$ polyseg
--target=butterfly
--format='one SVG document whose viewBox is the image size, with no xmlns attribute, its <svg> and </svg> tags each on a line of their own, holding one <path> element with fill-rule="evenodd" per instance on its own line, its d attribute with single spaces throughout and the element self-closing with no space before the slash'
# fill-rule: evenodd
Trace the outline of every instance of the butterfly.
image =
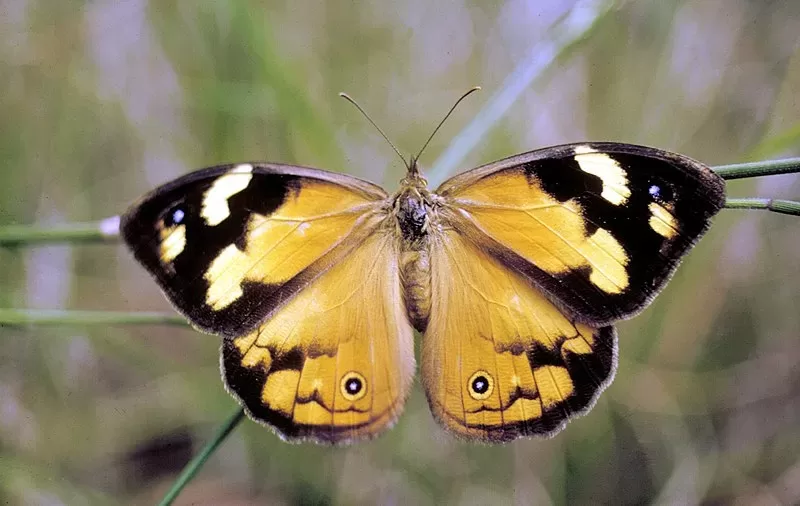
<svg viewBox="0 0 800 506">
<path fill-rule="evenodd" d="M 422 334 L 420 377 L 434 418 L 446 429 L 465 439 L 496 443 L 527 436 L 550 436 L 561 430 L 569 420 L 588 411 L 616 373 L 617 354 L 615 322 L 638 314 L 659 292 L 724 203 L 724 181 L 703 164 L 681 155 L 649 147 L 617 143 L 578 143 L 540 149 L 468 170 L 430 191 L 414 157 L 395 194 L 356 177 L 299 166 L 265 163 L 223 165 L 195 171 L 150 192 L 133 205 L 121 218 L 121 234 L 136 259 L 151 273 L 171 303 L 200 331 L 221 336 L 221 368 L 225 385 L 253 420 L 269 426 L 284 440 L 342 443 L 373 437 L 391 427 L 400 415 L 415 375 L 414 330 Z"/>
</svg>

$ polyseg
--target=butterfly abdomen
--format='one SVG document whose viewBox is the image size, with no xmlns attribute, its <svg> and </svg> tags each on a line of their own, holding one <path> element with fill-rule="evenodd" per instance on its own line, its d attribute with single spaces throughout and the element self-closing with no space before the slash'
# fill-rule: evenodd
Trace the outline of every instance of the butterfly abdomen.
<svg viewBox="0 0 800 506">
<path fill-rule="evenodd" d="M 425 241 L 424 248 L 418 249 L 403 249 L 400 259 L 400 272 L 407 315 L 414 328 L 421 332 L 426 330 L 431 308 L 431 273 L 427 241 Z"/>
</svg>

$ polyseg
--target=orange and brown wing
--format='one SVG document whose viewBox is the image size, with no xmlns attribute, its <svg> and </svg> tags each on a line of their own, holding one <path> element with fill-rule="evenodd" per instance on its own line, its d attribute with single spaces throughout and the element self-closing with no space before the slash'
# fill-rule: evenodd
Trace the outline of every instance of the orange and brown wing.
<svg viewBox="0 0 800 506">
<path fill-rule="evenodd" d="M 569 419 L 587 411 L 614 375 L 616 363 L 616 336 L 613 326 L 597 327 L 581 323 L 563 313 L 524 277 L 475 245 L 457 231 L 451 229 L 432 236 L 431 261 L 432 283 L 432 305 L 431 316 L 424 336 L 421 361 L 422 380 L 432 412 L 442 426 L 460 436 L 490 442 L 505 442 L 522 436 L 551 435 L 561 430 Z"/>
<path fill-rule="evenodd" d="M 222 366 L 228 390 L 241 400 L 251 417 L 272 427 L 285 439 L 337 443 L 372 437 L 391 426 L 400 414 L 414 375 L 413 332 L 405 316 L 398 272 L 396 243 L 390 235 L 375 233 L 345 258 L 305 288 L 249 334 L 224 340 L 222 354 Z"/>
<path fill-rule="evenodd" d="M 442 425 L 464 437 L 497 442 L 528 435 L 550 435 L 560 430 L 569 419 L 588 410 L 613 376 L 616 363 L 616 335 L 611 323 L 641 311 L 663 286 L 683 256 L 707 229 L 724 200 L 724 182 L 707 167 L 686 157 L 646 147 L 611 143 L 595 143 L 560 146 L 523 154 L 466 172 L 449 180 L 437 190 L 439 228 L 431 234 L 432 309 L 423 344 L 422 377 L 431 408 Z"/>
<path fill-rule="evenodd" d="M 443 218 L 506 266 L 517 271 L 543 290 L 549 298 L 579 321 L 599 327 L 636 314 L 656 295 L 674 271 L 681 258 L 707 229 L 724 202 L 724 182 L 705 165 L 683 156 L 647 147 L 612 143 L 590 143 L 553 147 L 520 155 L 469 171 L 446 182 L 436 191 L 444 201 Z"/>
<path fill-rule="evenodd" d="M 355 178 L 300 167 L 264 164 L 242 164 L 205 169 L 185 176 L 150 193 L 123 215 L 121 233 L 138 260 L 150 271 L 173 304 L 200 330 L 223 336 L 221 364 L 226 385 L 252 418 L 273 427 L 284 439 L 335 443 L 370 437 L 391 426 L 399 414 L 409 390 L 414 368 L 412 330 L 404 314 L 397 263 L 397 243 L 380 227 L 387 216 L 383 189 Z"/>
<path fill-rule="evenodd" d="M 174 306 L 198 329 L 219 335 L 236 336 L 246 333 L 271 315 L 273 311 L 363 241 L 381 220 L 380 203 L 387 197 L 381 188 L 352 177 L 294 166 L 250 163 L 215 167 L 191 173 L 151 192 L 130 208 L 121 219 L 121 234 L 134 255 L 151 273 Z"/>
</svg>

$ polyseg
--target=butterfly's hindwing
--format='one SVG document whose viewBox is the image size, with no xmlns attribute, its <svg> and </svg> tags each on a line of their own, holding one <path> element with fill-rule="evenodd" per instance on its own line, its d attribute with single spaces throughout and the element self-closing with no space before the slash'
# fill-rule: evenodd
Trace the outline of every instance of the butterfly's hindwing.
<svg viewBox="0 0 800 506">
<path fill-rule="evenodd" d="M 520 155 L 467 172 L 444 183 L 437 192 L 446 199 L 445 214 L 458 228 L 509 267 L 524 274 L 545 291 L 554 302 L 581 321 L 599 326 L 636 314 L 655 296 L 675 269 L 681 258 L 705 231 L 724 202 L 724 182 L 707 167 L 686 157 L 646 147 L 611 143 L 591 143 L 555 147 Z"/>
<path fill-rule="evenodd" d="M 422 361 L 422 378 L 432 411 L 442 426 L 461 436 L 491 442 L 504 442 L 524 436 L 548 436 L 561 430 L 568 420 L 587 411 L 613 377 L 616 365 L 616 332 L 611 326 L 597 328 L 577 322 L 564 314 L 526 279 L 508 268 L 452 229 L 432 237 L 431 255 L 433 308 L 423 342 Z"/>
<path fill-rule="evenodd" d="M 355 178 L 299 167 L 262 164 L 241 164 L 210 168 L 192 173 L 147 194 L 122 217 L 121 233 L 136 257 L 153 275 L 171 302 L 199 329 L 216 334 L 236 336 L 251 330 L 274 310 L 345 254 L 369 233 L 379 219 L 373 212 L 386 195 L 380 188 Z"/>
<path fill-rule="evenodd" d="M 336 443 L 371 437 L 391 426 L 400 414 L 414 374 L 413 331 L 405 316 L 400 291 L 397 244 L 389 234 L 376 233 L 330 270 L 311 283 L 271 318 L 249 334 L 225 339 L 222 348 L 222 366 L 226 385 L 247 409 L 251 417 L 272 427 L 284 438 L 290 440 L 310 439 L 318 442 Z"/>
</svg>

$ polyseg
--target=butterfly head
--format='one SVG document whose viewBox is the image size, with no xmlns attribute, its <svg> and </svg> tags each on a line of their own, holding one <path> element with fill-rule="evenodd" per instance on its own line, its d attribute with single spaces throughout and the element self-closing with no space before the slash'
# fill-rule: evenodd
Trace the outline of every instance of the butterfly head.
<svg viewBox="0 0 800 506">
<path fill-rule="evenodd" d="M 409 187 L 421 188 L 427 190 L 428 183 L 426 178 L 421 173 L 418 161 L 418 157 L 412 156 L 406 164 L 407 170 L 407 174 L 400 182 L 402 188 Z"/>
</svg>

